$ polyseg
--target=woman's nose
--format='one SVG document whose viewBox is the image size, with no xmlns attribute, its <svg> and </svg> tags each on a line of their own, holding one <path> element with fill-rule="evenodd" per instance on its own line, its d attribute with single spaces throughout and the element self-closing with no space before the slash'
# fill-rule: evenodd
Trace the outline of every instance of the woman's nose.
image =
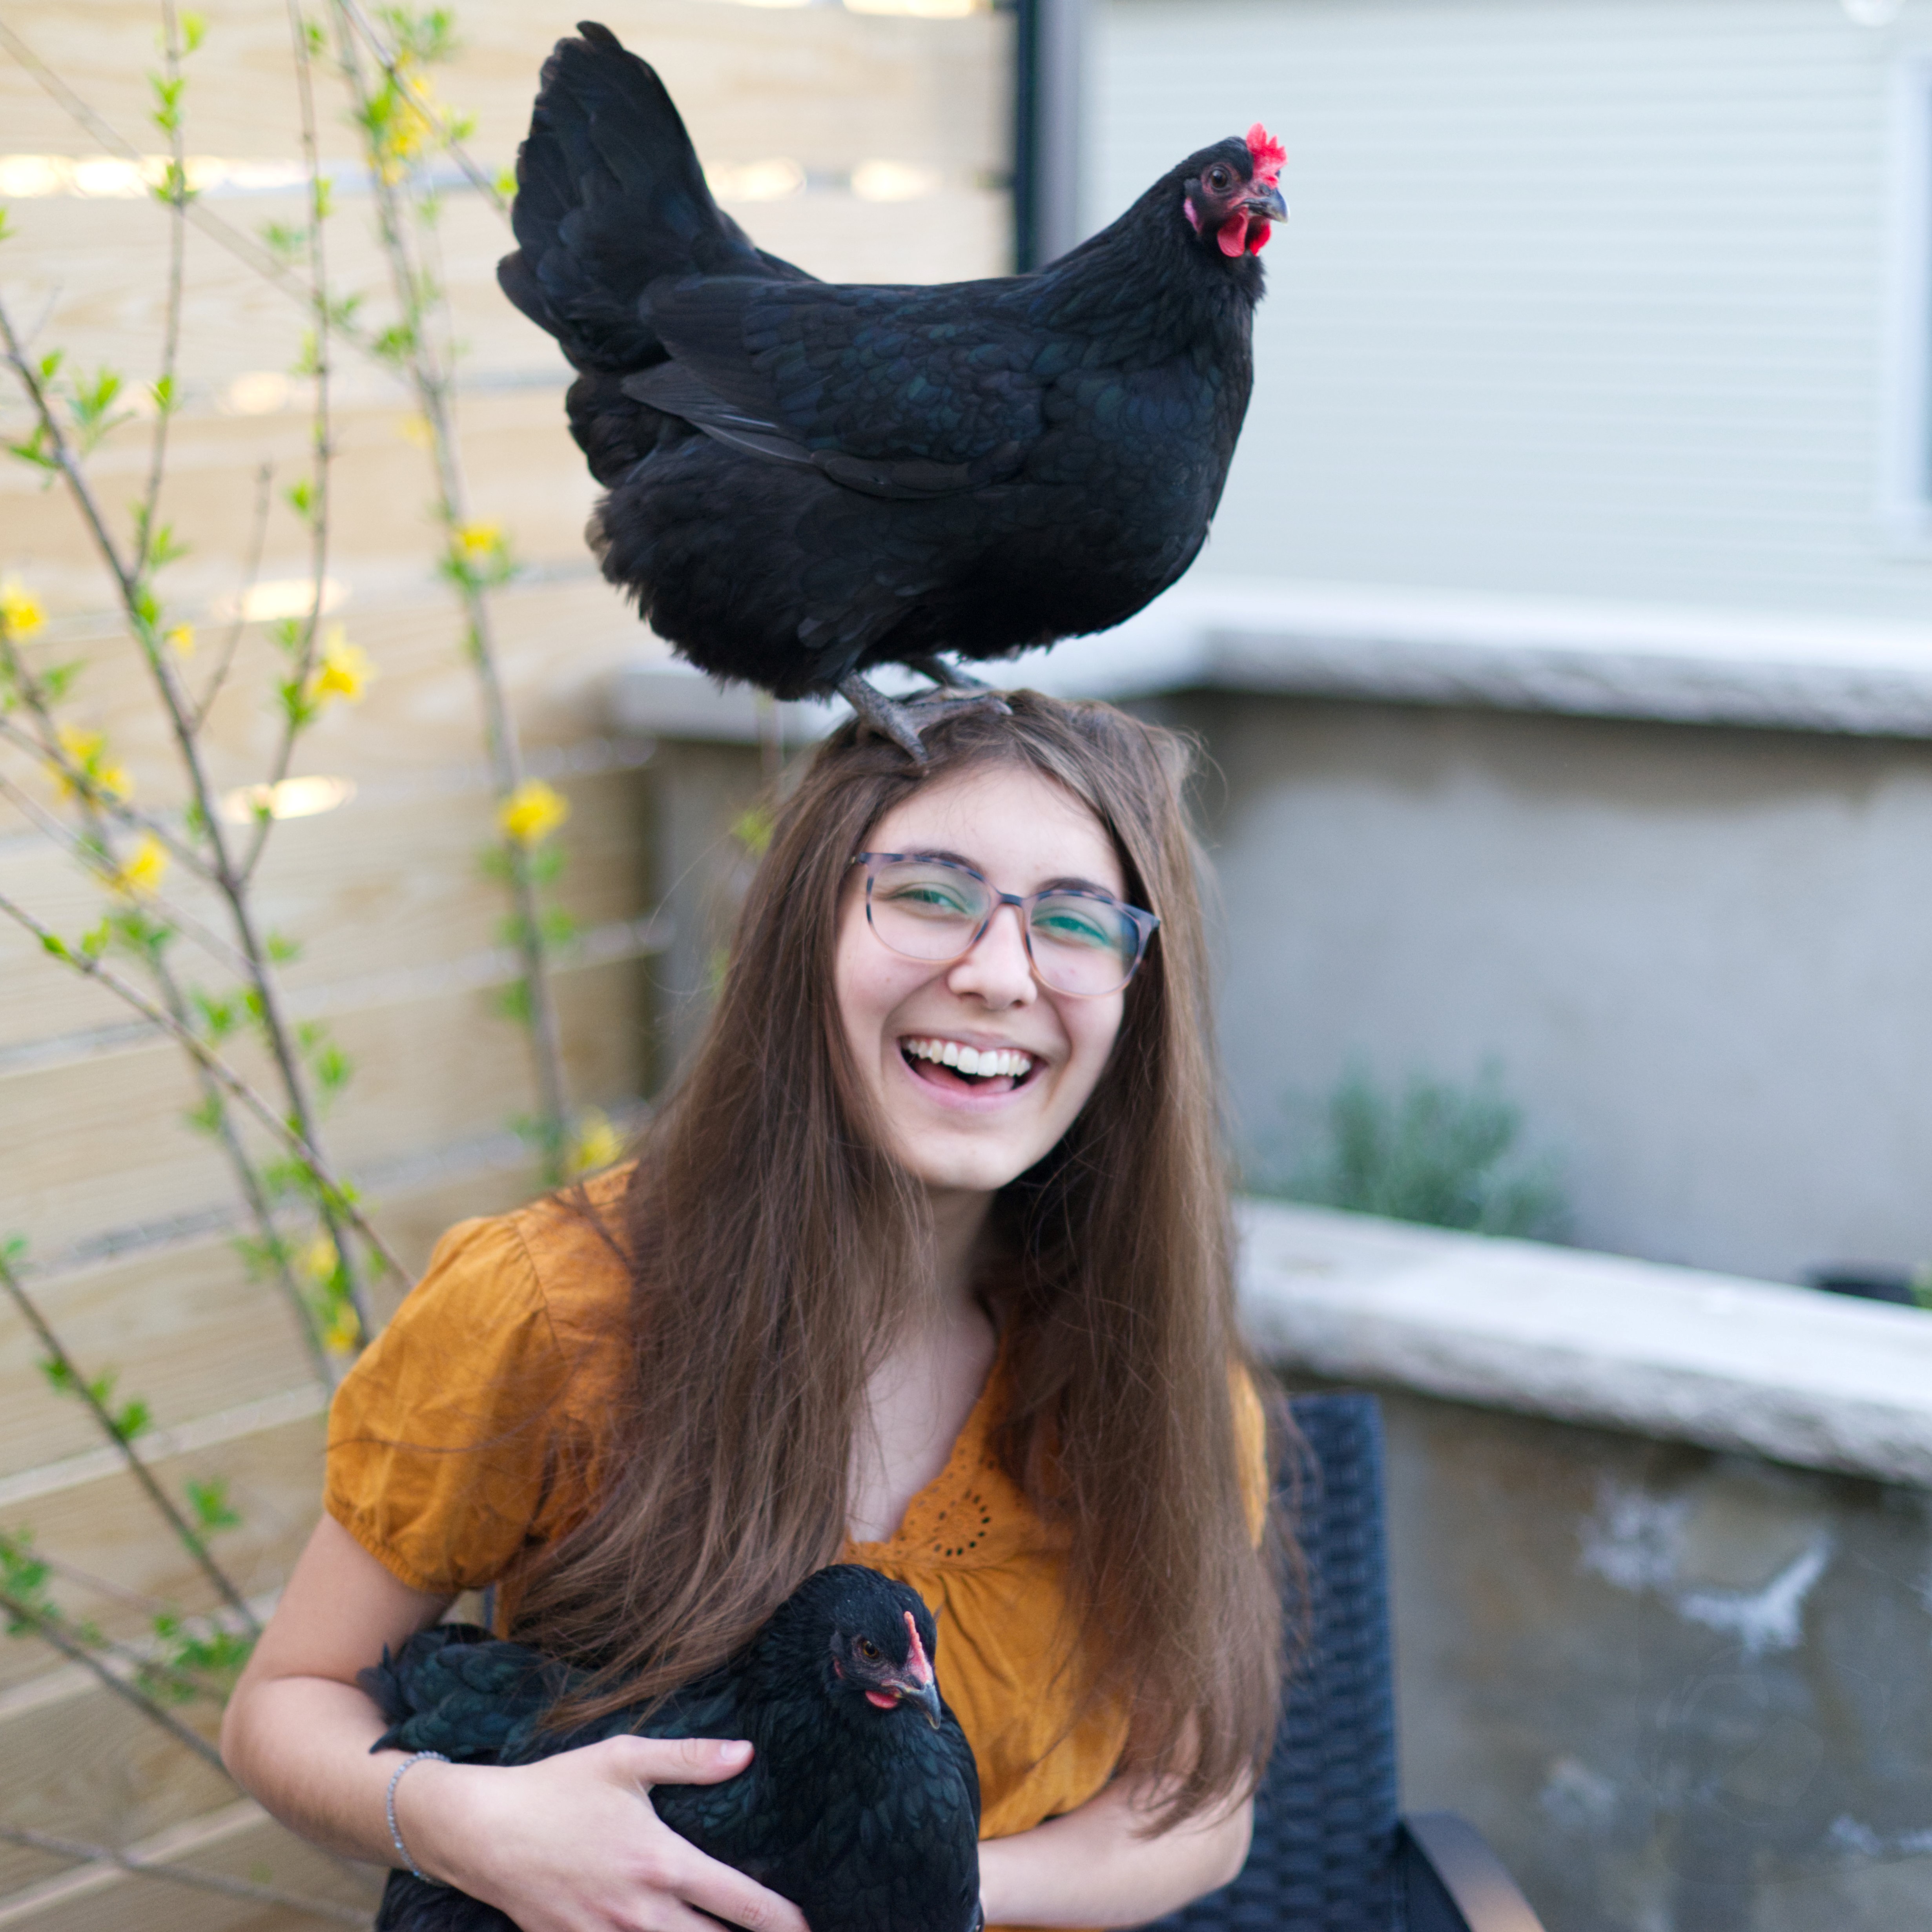
<svg viewBox="0 0 1932 1932">
<path fill-rule="evenodd" d="M 955 992 L 976 997 L 989 1006 L 1000 1008 L 1030 1003 L 1038 992 L 1025 944 L 1023 908 L 1003 904 L 996 908 L 987 928 L 972 949 L 950 970 L 949 986 Z"/>
</svg>

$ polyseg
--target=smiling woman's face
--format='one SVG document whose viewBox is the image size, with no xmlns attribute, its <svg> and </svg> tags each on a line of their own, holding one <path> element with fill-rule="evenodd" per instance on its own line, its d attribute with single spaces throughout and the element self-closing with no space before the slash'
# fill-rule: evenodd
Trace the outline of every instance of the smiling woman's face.
<svg viewBox="0 0 1932 1932">
<path fill-rule="evenodd" d="M 835 970 L 837 1000 L 848 1043 L 892 1151 L 910 1174 L 934 1192 L 991 1192 L 1029 1168 L 1060 1139 L 1098 1083 L 1120 1028 L 1124 992 L 1094 998 L 1071 997 L 1042 986 L 1031 972 L 1016 908 L 1001 906 L 980 942 L 963 958 L 945 966 L 900 956 L 880 940 L 866 922 L 862 872 L 852 869 L 842 904 Z M 952 854 L 967 861 L 998 890 L 1027 896 L 1052 883 L 1078 879 L 1124 899 L 1125 881 L 1110 838 L 1085 805 L 1030 767 L 977 766 L 924 785 L 878 822 L 866 839 L 871 850 Z M 1025 1070 L 983 1081 L 963 1077 L 938 1058 L 947 1046 L 1023 1055 Z"/>
</svg>

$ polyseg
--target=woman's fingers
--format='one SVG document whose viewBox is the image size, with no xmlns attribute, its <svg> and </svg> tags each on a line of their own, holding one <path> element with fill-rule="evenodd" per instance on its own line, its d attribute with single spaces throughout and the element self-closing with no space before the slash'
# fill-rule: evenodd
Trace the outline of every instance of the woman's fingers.
<svg viewBox="0 0 1932 1932">
<path fill-rule="evenodd" d="M 715 1918 L 751 1932 L 810 1932 L 807 1922 L 796 1905 L 732 1868 L 694 1850 L 689 1864 L 680 1874 L 674 1888 L 676 1897 Z"/>
<path fill-rule="evenodd" d="M 693 1738 L 663 1739 L 632 1736 L 610 1739 L 587 1749 L 606 1754 L 630 1777 L 644 1786 L 674 1784 L 708 1784 L 723 1781 L 742 1772 L 752 1761 L 754 1748 L 746 1741 Z"/>
</svg>

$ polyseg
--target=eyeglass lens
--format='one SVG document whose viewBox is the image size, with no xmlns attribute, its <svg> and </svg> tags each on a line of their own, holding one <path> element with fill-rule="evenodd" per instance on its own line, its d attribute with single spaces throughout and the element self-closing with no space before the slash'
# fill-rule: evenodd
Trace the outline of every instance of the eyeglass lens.
<svg viewBox="0 0 1932 1932">
<path fill-rule="evenodd" d="M 938 963 L 956 959 L 970 949 L 996 902 L 990 888 L 970 874 L 943 862 L 908 860 L 878 864 L 872 875 L 869 910 L 874 930 L 887 946 L 904 956 Z M 1058 991 L 1088 996 L 1113 992 L 1126 982 L 1137 960 L 1140 941 L 1136 924 L 1120 906 L 1080 892 L 1047 892 L 1027 905 L 1027 934 L 1034 965 L 1042 982 Z"/>
</svg>

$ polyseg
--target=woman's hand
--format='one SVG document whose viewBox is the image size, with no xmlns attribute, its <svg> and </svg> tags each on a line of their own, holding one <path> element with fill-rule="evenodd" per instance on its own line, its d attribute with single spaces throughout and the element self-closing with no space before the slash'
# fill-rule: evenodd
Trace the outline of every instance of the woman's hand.
<svg viewBox="0 0 1932 1932">
<path fill-rule="evenodd" d="M 809 1932 L 797 1907 L 731 1868 L 706 1856 L 658 1819 L 648 1795 L 656 1784 L 716 1784 L 738 1774 L 751 1762 L 752 1746 L 742 1742 L 655 1739 L 627 1736 L 569 1751 L 530 1765 L 507 1768 L 418 1763 L 397 1787 L 398 1826 L 421 1869 L 505 1911 L 524 1932 L 704 1932 L 717 1920 L 754 1932 Z"/>
<path fill-rule="evenodd" d="M 647 1796 L 653 1784 L 722 1783 L 751 1762 L 748 1744 L 622 1737 L 520 1767 L 456 1766 L 424 1760 L 394 1786 L 398 1826 L 419 1868 L 505 1910 L 527 1932 L 703 1932 L 721 1921 L 756 1932 L 808 1932 L 805 1919 L 793 1904 L 699 1852 L 658 1820 Z M 224 1715 L 223 1754 L 237 1781 L 278 1817 L 314 1841 L 356 1858 L 386 1865 L 398 1863 L 386 1818 L 384 1797 L 404 1754 L 372 1749 L 386 1726 L 356 1679 L 362 1666 L 436 1620 L 446 1600 L 402 1585 L 332 1518 L 323 1517 L 296 1569 Z"/>
</svg>

